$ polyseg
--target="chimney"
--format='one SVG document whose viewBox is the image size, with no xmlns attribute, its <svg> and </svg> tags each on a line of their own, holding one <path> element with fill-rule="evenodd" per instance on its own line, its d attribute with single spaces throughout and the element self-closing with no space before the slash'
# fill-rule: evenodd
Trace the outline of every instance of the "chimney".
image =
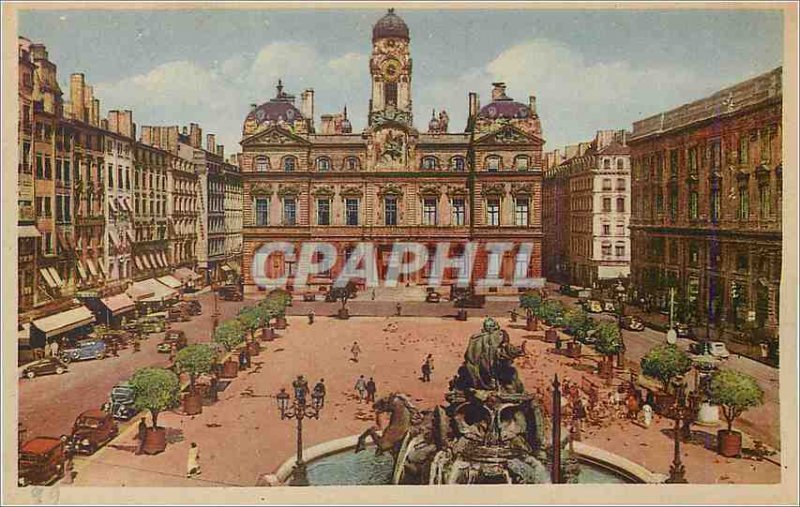
<svg viewBox="0 0 800 507">
<path fill-rule="evenodd" d="M 100 126 L 103 130 L 110 131 L 109 127 L 109 123 L 107 119 L 101 119 L 100 124 Z"/>
<path fill-rule="evenodd" d="M 31 44 L 30 48 L 31 50 L 31 54 L 33 61 L 42 60 L 48 60 L 48 53 L 45 45 L 41 44 Z"/>
<path fill-rule="evenodd" d="M 178 145 L 178 126 L 172 126 L 165 129 L 167 130 L 166 137 L 166 145 L 168 150 L 172 152 L 176 152 Z"/>
<path fill-rule="evenodd" d="M 80 121 L 85 121 L 85 101 L 84 97 L 85 91 L 85 81 L 84 74 L 80 73 L 73 73 L 70 78 L 70 99 L 73 117 L 74 118 Z"/>
<path fill-rule="evenodd" d="M 325 135 L 334 134 L 335 126 L 333 120 L 333 115 L 329 114 L 325 114 L 320 116 L 321 122 L 321 134 Z"/>
<path fill-rule="evenodd" d="M 539 113 L 537 113 L 536 97 L 535 95 L 530 95 L 529 98 L 529 108 L 531 112 L 531 116 L 535 116 Z"/>
<path fill-rule="evenodd" d="M 115 110 L 110 110 L 108 113 L 108 129 L 112 132 L 119 133 L 119 111 Z M 148 144 L 150 143 L 147 141 L 142 141 Z M 144 128 L 149 129 L 149 126 Z"/>
<path fill-rule="evenodd" d="M 201 143 L 202 135 L 202 130 L 197 123 L 190 123 L 189 142 L 190 145 L 195 148 L 202 148 L 202 141 Z"/>
<path fill-rule="evenodd" d="M 87 123 L 92 124 L 93 116 L 93 86 L 85 85 L 83 97 L 84 101 L 83 108 L 84 106 L 84 118 L 81 119 Z"/>
<path fill-rule="evenodd" d="M 216 154 L 219 155 L 224 161 L 225 156 L 224 155 L 224 145 L 220 144 L 216 146 Z"/>
<path fill-rule="evenodd" d="M 503 82 L 496 82 L 492 83 L 492 87 L 493 85 L 492 94 L 492 101 L 502 100 L 507 98 L 505 93 L 506 89 L 506 84 Z"/>
<path fill-rule="evenodd" d="M 216 135 L 208 133 L 206 137 L 206 149 L 208 152 L 215 153 L 216 151 L 216 147 L 215 136 Z"/>
<path fill-rule="evenodd" d="M 468 96 L 469 98 L 469 117 L 472 118 L 476 116 L 478 112 L 478 97 L 476 92 L 470 92 Z"/>
<path fill-rule="evenodd" d="M 314 116 L 314 90 L 309 88 L 302 92 L 301 97 L 301 112 L 306 120 L 313 122 Z"/>
<path fill-rule="evenodd" d="M 143 126 L 141 136 L 141 143 L 147 145 L 152 145 L 152 135 L 153 127 L 149 126 Z M 112 118 L 112 113 L 116 113 L 116 111 L 109 111 L 109 118 Z M 113 128 L 112 131 L 116 131 Z"/>
<path fill-rule="evenodd" d="M 92 102 L 92 125 L 98 126 L 100 122 L 100 100 L 95 98 Z"/>
<path fill-rule="evenodd" d="M 135 138 L 135 130 L 132 119 L 132 110 L 125 110 L 119 113 L 119 126 L 118 133 L 126 137 L 131 138 Z"/>
</svg>

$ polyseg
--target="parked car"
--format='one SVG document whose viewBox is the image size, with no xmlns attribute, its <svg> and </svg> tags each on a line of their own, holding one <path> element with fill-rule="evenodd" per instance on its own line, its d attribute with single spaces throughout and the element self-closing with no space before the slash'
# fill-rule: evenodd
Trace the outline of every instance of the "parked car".
<svg viewBox="0 0 800 507">
<path fill-rule="evenodd" d="M 112 440 L 118 435 L 119 431 L 118 425 L 110 413 L 101 410 L 91 409 L 80 414 L 77 418 L 73 426 L 72 433 L 68 440 L 72 451 L 79 454 L 92 454 L 101 447 Z"/>
<path fill-rule="evenodd" d="M 603 308 L 600 301 L 595 299 L 587 299 L 584 305 L 584 309 L 588 312 L 593 313 L 603 313 Z"/>
<path fill-rule="evenodd" d="M 559 293 L 566 296 L 573 297 L 577 297 L 578 293 L 578 289 L 577 291 L 573 286 L 566 284 L 560 285 L 559 292 Z"/>
<path fill-rule="evenodd" d="M 175 322 L 180 321 L 185 322 L 191 320 L 191 316 L 189 312 L 188 308 L 183 306 L 180 303 L 168 309 L 168 316 L 167 320 L 170 322 Z"/>
<path fill-rule="evenodd" d="M 243 294 L 238 285 L 226 285 L 218 289 L 218 295 L 222 300 L 227 301 L 243 301 Z"/>
<path fill-rule="evenodd" d="M 182 303 L 188 308 L 190 315 L 196 316 L 202 314 L 202 306 L 200 302 L 194 299 L 190 299 L 192 300 L 187 300 Z"/>
<path fill-rule="evenodd" d="M 108 402 L 103 407 L 104 411 L 111 414 L 114 419 L 123 420 L 130 420 L 138 411 L 134 406 L 134 389 L 126 382 L 121 382 L 112 388 Z"/>
<path fill-rule="evenodd" d="M 50 485 L 65 475 L 66 447 L 64 440 L 51 437 L 36 437 L 21 445 L 18 456 L 18 484 L 22 487 L 30 485 Z"/>
<path fill-rule="evenodd" d="M 635 316 L 630 315 L 623 317 L 622 322 L 622 327 L 627 330 L 636 331 L 643 331 L 645 327 L 641 319 Z"/>
<path fill-rule="evenodd" d="M 602 304 L 603 312 L 610 313 L 616 313 L 617 311 L 616 305 L 614 301 L 606 300 L 602 302 Z"/>
<path fill-rule="evenodd" d="M 146 334 L 163 332 L 166 328 L 166 320 L 167 315 L 166 312 L 160 312 L 158 313 L 150 314 L 139 318 L 137 322 L 140 332 Z"/>
<path fill-rule="evenodd" d="M 75 346 L 63 349 L 58 355 L 63 362 L 68 364 L 73 361 L 93 359 L 103 359 L 106 355 L 106 351 L 107 347 L 105 342 L 100 339 L 89 339 L 78 341 Z"/>
<path fill-rule="evenodd" d="M 727 348 L 724 342 L 715 341 L 709 342 L 702 341 L 698 342 L 690 343 L 689 350 L 692 354 L 701 355 L 704 353 L 703 347 L 706 342 L 708 345 L 708 353 L 714 357 L 722 359 L 726 359 L 730 357 L 730 353 Z"/>
<path fill-rule="evenodd" d="M 434 291 L 430 291 L 426 293 L 426 296 L 425 301 L 431 303 L 439 303 L 441 299 L 441 295 L 438 292 Z"/>
<path fill-rule="evenodd" d="M 36 376 L 51 374 L 61 374 L 69 370 L 66 363 L 57 358 L 47 357 L 28 364 L 22 370 L 22 376 L 32 379 Z"/>
<path fill-rule="evenodd" d="M 184 332 L 180 330 L 168 330 L 164 338 L 157 346 L 157 351 L 161 353 L 166 353 L 170 352 L 172 345 L 175 344 L 178 351 L 187 346 L 187 340 Z"/>
<path fill-rule="evenodd" d="M 693 329 L 685 323 L 676 323 L 674 327 L 677 337 L 682 338 L 694 339 L 695 335 Z"/>
</svg>

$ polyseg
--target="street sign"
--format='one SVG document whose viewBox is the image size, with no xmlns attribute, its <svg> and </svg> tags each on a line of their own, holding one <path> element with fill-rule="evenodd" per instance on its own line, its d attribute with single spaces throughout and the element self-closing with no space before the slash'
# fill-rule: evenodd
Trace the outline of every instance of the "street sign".
<svg viewBox="0 0 800 507">
<path fill-rule="evenodd" d="M 666 340 L 668 344 L 675 345 L 677 342 L 677 334 L 675 330 L 676 329 L 669 329 L 667 333 L 666 334 Z"/>
</svg>

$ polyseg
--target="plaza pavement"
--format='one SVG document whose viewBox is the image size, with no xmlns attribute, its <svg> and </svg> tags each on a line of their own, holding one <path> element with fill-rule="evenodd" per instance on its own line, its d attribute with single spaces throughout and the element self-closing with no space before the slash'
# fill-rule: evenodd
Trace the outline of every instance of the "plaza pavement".
<svg viewBox="0 0 800 507">
<path fill-rule="evenodd" d="M 480 329 L 481 318 L 471 318 L 466 323 L 439 317 L 357 317 L 344 322 L 317 314 L 316 324 L 308 325 L 306 317 L 289 317 L 290 325 L 277 340 L 267 343 L 260 355 L 253 358 L 254 369 L 244 372 L 227 387 L 216 404 L 204 408 L 202 414 L 190 417 L 171 412 L 159 415 L 159 424 L 169 428 L 167 451 L 155 456 L 136 456 L 133 426 L 94 456 L 77 459 L 75 486 L 253 486 L 260 475 L 272 472 L 295 452 L 295 420 L 280 421 L 274 397 L 280 387 L 289 387 L 296 374 L 305 374 L 311 384 L 324 377 L 328 395 L 319 420 L 304 420 L 304 447 L 360 432 L 372 425 L 375 418 L 369 406 L 359 403 L 353 395 L 353 385 L 358 375 L 373 376 L 378 386 L 378 397 L 392 391 L 408 393 L 418 408 L 425 409 L 442 402 L 447 383 L 461 362 L 468 337 Z M 668 473 L 673 443 L 668 431 L 671 421 L 658 419 L 647 429 L 628 421 L 616 421 L 604 428 L 587 428 L 583 441 L 619 454 L 659 473 Z M 780 467 L 769 461 L 721 458 L 713 449 L 713 435 L 717 430 L 696 427 L 696 443 L 681 447 L 690 483 L 767 483 L 780 481 Z M 586 356 L 578 365 L 571 359 L 553 354 L 540 338 L 542 333 L 531 333 L 512 325 L 506 317 L 498 319 L 515 344 L 527 339 L 529 355 L 516 363 L 528 391 L 549 385 L 555 372 L 578 380 L 582 375 L 601 383 L 590 371 L 594 360 Z M 199 443 L 202 474 L 194 479 L 186 479 L 186 460 L 190 441 Z M 430 352 L 435 357 L 432 383 L 420 382 L 420 364 Z M 363 352 L 358 363 L 350 361 L 349 348 L 357 339 Z M 209 336 L 195 324 L 191 329 L 200 336 Z M 299 311 L 297 301 L 291 311 Z"/>
</svg>

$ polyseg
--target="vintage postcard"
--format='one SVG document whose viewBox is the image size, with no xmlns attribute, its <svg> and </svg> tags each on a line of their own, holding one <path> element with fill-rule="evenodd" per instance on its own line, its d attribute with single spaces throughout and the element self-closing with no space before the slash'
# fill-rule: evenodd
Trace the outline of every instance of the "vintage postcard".
<svg viewBox="0 0 800 507">
<path fill-rule="evenodd" d="M 370 3 L 12 2 L 3 4 L 3 496 L 7 504 L 443 504 L 713 504 L 789 504 L 797 502 L 797 3 Z"/>
</svg>

